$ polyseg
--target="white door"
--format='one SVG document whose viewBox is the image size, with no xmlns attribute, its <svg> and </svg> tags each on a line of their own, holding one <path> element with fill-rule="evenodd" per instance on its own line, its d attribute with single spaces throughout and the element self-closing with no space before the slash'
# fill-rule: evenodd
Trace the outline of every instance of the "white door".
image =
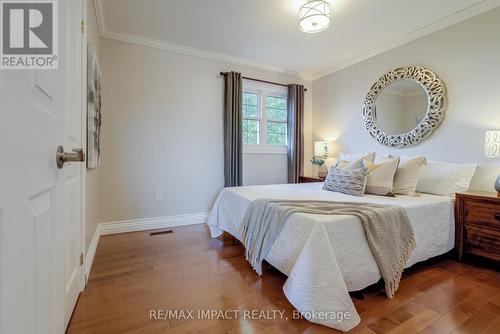
<svg viewBox="0 0 500 334">
<path fill-rule="evenodd" d="M 64 326 L 68 324 L 78 297 L 84 286 L 83 248 L 82 199 L 82 190 L 84 186 L 82 176 L 86 170 L 85 162 L 73 162 L 65 164 L 62 170 L 63 177 L 65 218 L 64 223 L 64 247 L 63 251 L 64 257 Z M 86 108 L 82 108 L 83 103 L 82 98 L 82 91 L 86 86 L 86 66 L 82 67 L 83 45 L 86 53 L 86 44 L 83 40 L 81 23 L 83 18 L 83 0 L 72 0 L 67 2 L 66 14 L 61 20 L 65 19 L 66 30 L 60 38 L 66 38 L 66 58 L 66 91 L 65 95 L 67 107 L 63 112 L 65 122 L 63 148 L 68 151 L 85 147 L 86 131 L 83 121 L 86 117 Z"/>
<path fill-rule="evenodd" d="M 56 149 L 61 144 L 67 152 L 85 146 L 82 123 L 82 47 L 83 39 L 80 29 L 82 14 L 82 0 L 58 1 L 58 18 L 59 70 L 0 70 L 0 333 L 63 333 L 83 285 L 80 257 L 82 250 L 82 196 L 84 161 L 65 164 L 63 170 L 56 167 Z"/>
</svg>

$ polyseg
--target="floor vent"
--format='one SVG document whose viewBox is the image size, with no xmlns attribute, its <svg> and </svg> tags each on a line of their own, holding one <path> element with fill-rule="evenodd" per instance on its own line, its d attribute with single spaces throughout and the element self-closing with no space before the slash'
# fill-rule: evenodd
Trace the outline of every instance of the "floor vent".
<svg viewBox="0 0 500 334">
<path fill-rule="evenodd" d="M 165 231 L 160 231 L 152 232 L 151 231 L 150 236 L 153 236 L 165 234 L 169 234 L 174 233 L 173 230 L 163 230 Z"/>
</svg>

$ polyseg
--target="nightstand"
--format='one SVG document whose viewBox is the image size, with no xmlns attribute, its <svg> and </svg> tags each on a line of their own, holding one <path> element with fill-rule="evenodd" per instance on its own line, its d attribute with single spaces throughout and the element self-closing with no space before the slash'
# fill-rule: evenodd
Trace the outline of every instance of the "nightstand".
<svg viewBox="0 0 500 334">
<path fill-rule="evenodd" d="M 500 263 L 500 199 L 496 193 L 462 193 L 456 194 L 455 211 L 456 236 L 455 244 L 458 260 L 462 260 L 462 257 L 469 254 L 492 260 L 498 264 Z"/>
<path fill-rule="evenodd" d="M 323 177 L 312 177 L 300 176 L 300 178 L 299 182 L 302 183 L 311 183 L 318 182 L 322 182 L 326 179 Z"/>
</svg>

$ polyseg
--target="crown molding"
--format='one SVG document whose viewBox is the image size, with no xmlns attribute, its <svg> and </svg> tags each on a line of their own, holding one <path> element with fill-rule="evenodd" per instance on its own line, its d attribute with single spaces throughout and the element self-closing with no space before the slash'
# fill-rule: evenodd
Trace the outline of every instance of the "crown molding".
<svg viewBox="0 0 500 334">
<path fill-rule="evenodd" d="M 373 49 L 344 60 L 336 64 L 326 67 L 319 71 L 312 73 L 307 72 L 303 73 L 296 73 L 241 58 L 190 47 L 149 38 L 133 34 L 114 31 L 107 28 L 105 24 L 103 5 L 103 0 L 93 0 L 97 19 L 100 36 L 104 38 L 112 39 L 171 52 L 212 60 L 228 64 L 243 65 L 276 73 L 291 78 L 295 78 L 310 81 L 314 81 L 328 75 L 346 68 L 380 54 L 408 43 L 437 31 L 441 30 L 465 20 L 500 6 L 500 0 L 484 0 L 414 31 L 383 44 Z"/>
<path fill-rule="evenodd" d="M 147 47 L 154 48 L 175 53 L 211 60 L 227 64 L 239 65 L 243 65 L 271 72 L 291 78 L 311 81 L 311 75 L 304 73 L 295 73 L 282 69 L 254 62 L 244 58 L 236 57 L 201 49 L 186 46 L 174 43 L 167 42 L 138 35 L 134 34 L 115 31 L 108 28 L 105 23 L 104 17 L 103 0 L 93 0 L 97 18 L 99 31 L 101 38 L 106 38 L 116 40 Z"/>
<path fill-rule="evenodd" d="M 470 18 L 488 11 L 500 6 L 500 0 L 484 0 L 464 9 L 418 29 L 412 32 L 402 36 L 380 46 L 351 58 L 345 60 L 312 74 L 312 82 L 333 73 L 344 69 L 387 51 L 403 45 L 437 31 L 441 30 Z"/>
<path fill-rule="evenodd" d="M 231 56 L 200 49 L 188 47 L 181 45 L 162 41 L 128 33 L 117 32 L 105 29 L 101 35 L 102 38 L 112 39 L 147 47 L 158 49 L 165 51 L 186 55 L 215 61 L 228 64 L 243 65 L 264 70 L 292 78 L 296 78 L 308 81 L 311 81 L 311 77 L 295 74 L 285 70 L 253 62 L 246 59 Z"/>
</svg>

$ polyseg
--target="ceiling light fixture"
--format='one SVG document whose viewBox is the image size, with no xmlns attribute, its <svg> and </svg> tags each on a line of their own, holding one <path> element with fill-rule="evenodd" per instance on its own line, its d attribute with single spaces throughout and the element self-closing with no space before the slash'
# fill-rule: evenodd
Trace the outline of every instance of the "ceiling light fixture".
<svg viewBox="0 0 500 334">
<path fill-rule="evenodd" d="M 328 28 L 330 24 L 330 11 L 331 7 L 329 2 L 325 0 L 311 0 L 306 3 L 302 5 L 299 11 L 299 16 L 300 22 L 299 26 L 302 31 L 308 33 L 315 33 L 320 32 Z"/>
</svg>

